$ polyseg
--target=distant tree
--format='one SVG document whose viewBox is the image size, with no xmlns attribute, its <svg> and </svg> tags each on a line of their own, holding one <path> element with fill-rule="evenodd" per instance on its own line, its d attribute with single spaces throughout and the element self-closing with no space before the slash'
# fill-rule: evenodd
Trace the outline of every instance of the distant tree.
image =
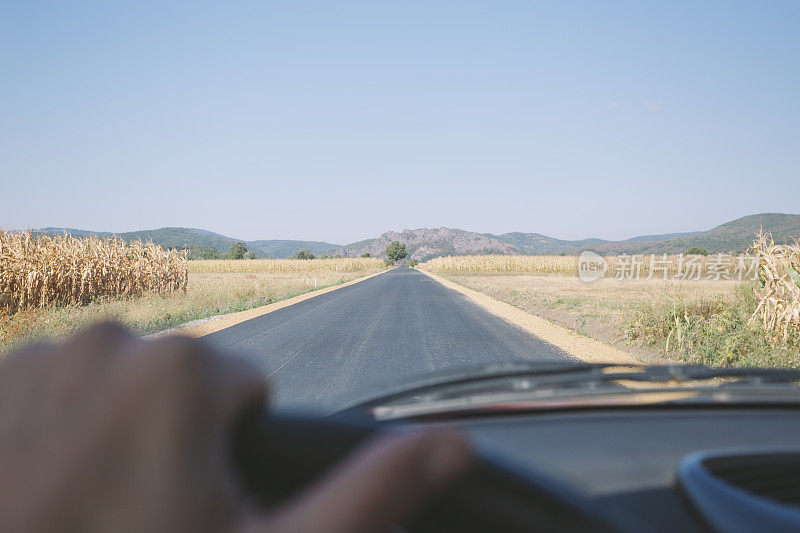
<svg viewBox="0 0 800 533">
<path fill-rule="evenodd" d="M 251 250 L 250 252 L 249 250 L 245 256 L 245 258 L 253 260 L 258 258 L 255 252 Z"/>
<path fill-rule="evenodd" d="M 233 244 L 230 251 L 229 256 L 232 259 L 243 259 L 247 250 L 247 245 L 243 242 L 240 241 Z"/>
<path fill-rule="evenodd" d="M 419 261 L 415 259 L 411 259 L 407 261 L 406 266 L 413 268 L 417 266 L 419 263 Z"/>
<path fill-rule="evenodd" d="M 223 259 L 225 256 L 221 253 L 215 249 L 209 246 L 205 245 L 188 245 L 189 255 L 188 259 Z"/>
<path fill-rule="evenodd" d="M 692 247 L 688 250 L 687 255 L 702 255 L 707 256 L 709 252 L 705 248 L 697 247 Z"/>
<path fill-rule="evenodd" d="M 386 254 L 388 259 L 393 262 L 399 261 L 407 256 L 407 252 L 404 244 L 402 244 L 398 241 L 392 241 L 386 248 Z"/>
<path fill-rule="evenodd" d="M 362 258 L 367 258 L 371 257 L 370 253 L 368 252 L 366 252 L 361 255 Z"/>
<path fill-rule="evenodd" d="M 294 252 L 293 258 L 298 259 L 314 259 L 315 257 L 308 248 Z"/>
</svg>

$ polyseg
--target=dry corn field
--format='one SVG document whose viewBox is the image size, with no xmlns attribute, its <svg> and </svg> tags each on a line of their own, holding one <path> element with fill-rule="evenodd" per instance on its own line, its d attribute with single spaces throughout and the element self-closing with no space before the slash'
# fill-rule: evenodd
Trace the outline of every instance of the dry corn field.
<svg viewBox="0 0 800 533">
<path fill-rule="evenodd" d="M 760 234 L 753 245 L 753 250 L 760 255 L 759 270 L 759 277 L 764 287 L 755 291 L 759 303 L 751 320 L 761 322 L 764 327 L 780 334 L 785 341 L 792 333 L 800 333 L 800 245 L 776 245 L 770 235 Z"/>
<path fill-rule="evenodd" d="M 66 235 L 34 235 L 29 232 L 16 232 L 0 231 L 0 309 L 11 311 L 38 307 L 85 304 L 100 297 L 137 297 L 150 292 L 168 295 L 178 292 L 185 292 L 188 278 L 186 252 L 167 251 L 152 243 L 135 242 L 127 244 L 117 238 L 105 239 L 96 237 L 76 238 Z"/>
<path fill-rule="evenodd" d="M 195 273 L 234 273 L 238 272 L 259 273 L 263 272 L 272 273 L 304 273 L 327 272 L 365 272 L 383 268 L 383 260 L 376 258 L 331 258 L 327 259 L 264 259 L 242 260 L 194 260 L 189 262 L 189 271 Z"/>
<path fill-rule="evenodd" d="M 449 256 L 435 258 L 420 264 L 419 268 L 436 272 L 484 272 L 488 273 L 503 272 L 520 272 L 546 274 L 560 273 L 565 274 L 577 274 L 577 258 L 573 256 L 523 256 L 501 255 L 473 255 L 469 256 Z"/>
<path fill-rule="evenodd" d="M 681 272 L 686 276 L 682 279 L 707 279 L 708 274 L 719 275 L 716 279 L 731 279 L 746 275 L 754 275 L 754 258 L 750 256 L 737 256 L 725 254 L 718 254 L 706 256 L 648 254 L 631 256 L 604 256 L 609 267 L 604 276 L 611 277 L 619 276 L 628 279 L 635 277 L 650 277 L 651 269 L 655 279 L 666 276 L 674 277 Z M 499 273 L 561 274 L 578 275 L 578 256 L 488 255 L 473 255 L 471 256 L 451 256 L 434 258 L 418 266 L 423 269 L 435 272 Z"/>
</svg>

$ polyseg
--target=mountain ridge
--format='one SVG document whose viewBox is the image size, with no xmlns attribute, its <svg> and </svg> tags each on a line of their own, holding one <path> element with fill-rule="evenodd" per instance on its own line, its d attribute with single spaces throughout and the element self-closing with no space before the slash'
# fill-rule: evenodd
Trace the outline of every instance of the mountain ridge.
<svg viewBox="0 0 800 533">
<path fill-rule="evenodd" d="M 710 253 L 725 252 L 744 253 L 752 243 L 755 235 L 761 228 L 771 233 L 776 242 L 791 242 L 800 237 L 800 214 L 761 213 L 746 216 L 721 224 L 705 231 L 673 233 L 658 235 L 644 235 L 618 241 L 591 238 L 576 240 L 562 240 L 537 233 L 511 232 L 498 235 L 446 228 L 408 230 L 387 232 L 374 239 L 369 239 L 338 248 L 333 253 L 345 255 L 359 255 L 363 253 L 385 258 L 384 246 L 393 239 L 405 244 L 411 258 L 422 261 L 440 255 L 460 255 L 490 253 L 545 255 L 555 254 L 576 255 L 588 249 L 602 255 L 623 254 L 684 253 L 693 247 L 705 248 Z"/>
<path fill-rule="evenodd" d="M 532 232 L 510 232 L 497 235 L 444 227 L 386 232 L 375 238 L 363 240 L 343 246 L 321 241 L 283 240 L 259 240 L 243 241 L 260 257 L 285 258 L 306 247 L 315 255 L 328 254 L 333 255 L 358 256 L 367 253 L 375 257 L 385 257 L 385 248 L 393 239 L 405 244 L 411 258 L 421 260 L 443 255 L 485 254 L 489 253 L 545 255 L 553 254 L 576 255 L 587 249 L 603 255 L 624 254 L 684 253 L 693 247 L 703 248 L 711 252 L 745 252 L 760 228 L 771 233 L 776 242 L 791 242 L 800 237 L 800 214 L 760 213 L 742 217 L 719 225 L 705 231 L 644 235 L 617 241 L 594 238 L 571 240 L 559 239 Z M 225 254 L 238 239 L 198 228 L 168 227 L 159 229 L 117 233 L 124 240 L 149 239 L 162 246 L 170 248 L 188 248 L 195 258 L 211 250 Z M 113 233 L 77 229 L 49 227 L 34 230 L 46 233 L 68 232 L 75 236 L 97 235 L 109 237 Z"/>
<path fill-rule="evenodd" d="M 79 237 L 94 235 L 105 237 L 116 235 L 126 242 L 137 240 L 151 240 L 155 243 L 166 248 L 181 249 L 185 247 L 189 250 L 191 258 L 205 255 L 212 255 L 211 250 L 221 254 L 227 253 L 235 242 L 244 242 L 259 257 L 286 258 L 299 250 L 307 248 L 314 254 L 320 254 L 335 248 L 340 245 L 318 241 L 286 240 L 279 239 L 246 241 L 230 237 L 217 233 L 196 228 L 171 227 L 116 233 L 69 228 L 48 227 L 34 230 L 50 234 L 67 232 L 74 236 Z"/>
</svg>

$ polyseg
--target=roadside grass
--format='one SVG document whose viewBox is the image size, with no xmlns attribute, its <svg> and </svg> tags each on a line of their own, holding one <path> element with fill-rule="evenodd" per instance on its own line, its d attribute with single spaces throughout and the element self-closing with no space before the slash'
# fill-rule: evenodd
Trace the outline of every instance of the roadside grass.
<svg viewBox="0 0 800 533">
<path fill-rule="evenodd" d="M 800 335 L 795 335 L 785 340 L 774 333 L 768 332 L 759 323 L 751 324 L 749 320 L 756 308 L 757 303 L 753 293 L 754 284 L 744 283 L 736 287 L 732 297 L 714 296 L 689 297 L 683 295 L 676 298 L 667 296 L 657 301 L 646 303 L 637 308 L 625 325 L 625 337 L 630 342 L 639 341 L 648 346 L 656 347 L 665 353 L 687 362 L 718 366 L 800 367 Z"/>
<path fill-rule="evenodd" d="M 169 296 L 147 294 L 139 298 L 122 298 L 98 300 L 83 306 L 70 306 L 30 309 L 9 315 L 0 313 L 0 354 L 29 343 L 62 339 L 98 321 L 113 320 L 120 322 L 138 334 L 144 335 L 157 332 L 192 321 L 259 307 L 315 290 L 341 284 L 383 270 L 371 266 L 353 271 L 328 270 L 317 268 L 313 273 L 303 272 L 266 272 L 190 273 L 186 293 Z"/>
</svg>

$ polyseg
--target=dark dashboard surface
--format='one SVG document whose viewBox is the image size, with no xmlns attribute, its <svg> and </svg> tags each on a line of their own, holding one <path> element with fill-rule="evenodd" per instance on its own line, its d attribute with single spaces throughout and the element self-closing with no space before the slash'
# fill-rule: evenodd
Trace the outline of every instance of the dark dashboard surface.
<svg viewBox="0 0 800 533">
<path fill-rule="evenodd" d="M 675 488 L 676 466 L 685 455 L 698 451 L 785 448 L 800 448 L 800 410 L 785 409 L 691 408 L 676 409 L 650 408 L 607 411 L 566 412 L 466 419 L 453 423 L 469 433 L 478 447 L 509 462 L 534 469 L 562 482 L 590 500 L 613 522 L 636 531 L 696 531 L 701 526 Z"/>
</svg>

